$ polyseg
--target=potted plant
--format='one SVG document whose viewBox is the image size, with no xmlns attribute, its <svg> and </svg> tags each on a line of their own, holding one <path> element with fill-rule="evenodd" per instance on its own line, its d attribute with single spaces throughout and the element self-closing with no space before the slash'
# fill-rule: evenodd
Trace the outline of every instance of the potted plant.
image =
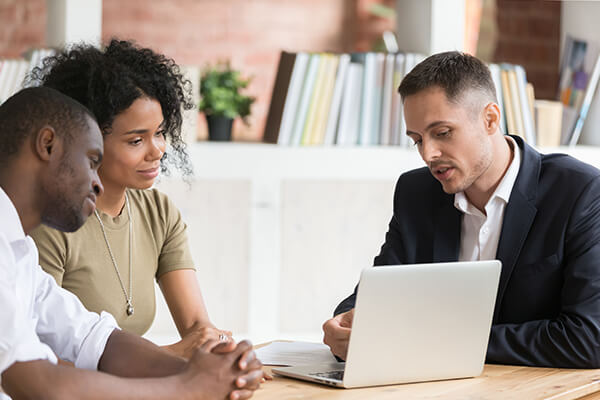
<svg viewBox="0 0 600 400">
<path fill-rule="evenodd" d="M 244 79 L 240 76 L 240 72 L 232 69 L 229 62 L 222 62 L 212 66 L 208 66 L 202 73 L 200 84 L 200 91 L 201 99 L 199 108 L 205 115 L 207 120 L 210 140 L 225 141 L 231 140 L 231 131 L 233 120 L 237 117 L 241 117 L 243 121 L 247 124 L 247 118 L 250 114 L 250 108 L 255 98 L 241 94 L 240 90 L 246 88 L 251 79 Z"/>
</svg>

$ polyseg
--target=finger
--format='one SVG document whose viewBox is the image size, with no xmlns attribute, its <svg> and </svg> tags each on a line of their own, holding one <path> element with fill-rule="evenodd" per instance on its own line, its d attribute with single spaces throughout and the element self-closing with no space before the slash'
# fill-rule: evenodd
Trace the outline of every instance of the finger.
<svg viewBox="0 0 600 400">
<path fill-rule="evenodd" d="M 332 353 L 340 358 L 345 360 L 347 352 L 348 345 L 347 341 L 346 343 L 340 344 L 339 343 L 334 347 L 331 348 Z"/>
<path fill-rule="evenodd" d="M 237 346 L 233 352 L 233 356 L 236 360 L 237 359 L 243 355 L 246 351 L 252 350 L 252 345 L 249 341 L 245 340 L 238 343 Z"/>
<path fill-rule="evenodd" d="M 238 365 L 241 370 L 245 370 L 247 367 L 248 363 L 256 359 L 256 355 L 254 351 L 250 349 L 245 352 L 242 355 L 239 360 Z"/>
<path fill-rule="evenodd" d="M 349 340 L 350 335 L 352 330 L 351 328 L 339 327 L 335 329 L 330 332 L 330 336 L 335 340 Z"/>
<path fill-rule="evenodd" d="M 220 344 L 220 342 L 216 340 L 212 339 L 208 340 L 201 345 L 200 348 L 201 349 L 206 352 L 211 352 L 216 346 Z"/>
<path fill-rule="evenodd" d="M 253 391 L 251 390 L 242 389 L 240 390 L 236 390 L 232 392 L 231 393 L 229 397 L 232 400 L 243 400 L 248 399 L 253 395 Z"/>
<path fill-rule="evenodd" d="M 241 389 L 241 388 L 254 390 L 259 387 L 263 376 L 262 370 L 256 370 L 237 378 L 235 383 L 237 387 Z"/>
<path fill-rule="evenodd" d="M 336 327 L 340 326 L 339 321 L 335 320 L 337 319 L 332 318 L 324 322 L 322 326 L 322 330 L 326 332 Z"/>
<path fill-rule="evenodd" d="M 234 341 L 221 342 L 217 341 L 217 344 L 211 351 L 216 354 L 223 354 L 230 353 L 236 349 L 236 345 Z"/>
<path fill-rule="evenodd" d="M 343 314 L 342 315 L 341 325 L 347 327 L 351 328 L 352 326 L 354 314 L 354 309 L 351 309 L 351 310 Z"/>
<path fill-rule="evenodd" d="M 268 372 L 267 371 L 263 371 L 263 376 L 264 380 L 273 380 L 273 376 Z"/>
<path fill-rule="evenodd" d="M 231 338 L 232 336 L 232 332 L 230 331 L 224 330 L 220 330 L 219 332 Z"/>
<path fill-rule="evenodd" d="M 255 360 L 250 361 L 246 364 L 246 368 L 245 368 L 241 370 L 247 373 L 254 370 L 262 369 L 262 363 L 257 359 L 253 359 Z"/>
</svg>

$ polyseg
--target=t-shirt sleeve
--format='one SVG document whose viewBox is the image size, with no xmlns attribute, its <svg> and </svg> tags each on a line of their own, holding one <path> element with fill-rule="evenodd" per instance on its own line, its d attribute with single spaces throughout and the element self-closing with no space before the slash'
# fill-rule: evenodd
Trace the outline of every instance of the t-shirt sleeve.
<svg viewBox="0 0 600 400">
<path fill-rule="evenodd" d="M 52 276 L 60 287 L 62 285 L 63 277 L 65 272 L 66 256 L 66 243 L 65 234 L 55 229 L 42 225 L 35 229 L 30 234 L 34 241 L 38 250 L 39 256 L 39 263 L 43 270 Z"/>
<path fill-rule="evenodd" d="M 184 222 L 179 211 L 172 201 L 166 195 L 162 194 L 160 200 L 162 209 L 164 213 L 164 222 L 166 226 L 164 241 L 160 252 L 156 276 L 157 280 L 161 275 L 175 270 L 186 269 L 195 269 L 189 246 L 187 234 L 187 226 Z"/>
<path fill-rule="evenodd" d="M 0 237 L 0 362 L 0 386 L 2 373 L 16 362 L 24 362 L 36 360 L 47 360 L 53 363 L 57 362 L 56 357 L 50 347 L 42 342 L 36 334 L 35 327 L 28 316 L 28 310 L 23 309 L 24 302 L 19 300 L 19 296 L 25 295 L 17 288 L 16 277 L 11 272 L 9 255 L 11 251 L 6 242 Z"/>
</svg>

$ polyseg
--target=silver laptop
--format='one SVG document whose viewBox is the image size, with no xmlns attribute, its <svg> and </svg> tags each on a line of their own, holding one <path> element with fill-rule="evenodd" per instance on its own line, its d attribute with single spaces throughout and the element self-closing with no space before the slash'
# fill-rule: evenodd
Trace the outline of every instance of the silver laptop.
<svg viewBox="0 0 600 400">
<path fill-rule="evenodd" d="M 486 353 L 501 268 L 500 260 L 485 261 L 421 264 L 368 268 L 362 272 L 356 301 L 354 318 L 346 362 L 304 366 L 275 368 L 271 371 L 280 375 L 346 388 L 440 380 L 478 376 L 482 372 Z"/>
</svg>

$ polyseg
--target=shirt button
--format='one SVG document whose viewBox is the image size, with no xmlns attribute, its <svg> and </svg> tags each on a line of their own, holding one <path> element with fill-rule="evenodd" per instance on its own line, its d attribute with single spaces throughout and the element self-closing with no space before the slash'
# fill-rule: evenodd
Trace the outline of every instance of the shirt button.
<svg viewBox="0 0 600 400">
<path fill-rule="evenodd" d="M 489 230 L 487 227 L 483 227 L 485 228 L 482 228 L 482 233 L 485 235 L 487 235 Z"/>
</svg>

